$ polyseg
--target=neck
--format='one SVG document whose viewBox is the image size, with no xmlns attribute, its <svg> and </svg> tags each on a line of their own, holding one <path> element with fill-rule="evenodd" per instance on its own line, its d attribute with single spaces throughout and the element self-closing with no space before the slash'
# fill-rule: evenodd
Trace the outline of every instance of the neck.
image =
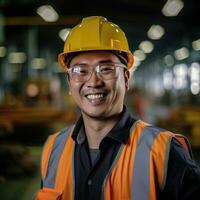
<svg viewBox="0 0 200 200">
<path fill-rule="evenodd" d="M 114 126 L 117 122 L 120 114 L 118 114 L 109 118 L 104 119 L 100 119 L 92 118 L 86 115 L 82 114 L 83 116 L 83 120 L 85 128 L 85 132 L 87 137 L 89 148 L 96 149 L 98 149 L 101 141 L 103 141 L 102 140 Z"/>
</svg>

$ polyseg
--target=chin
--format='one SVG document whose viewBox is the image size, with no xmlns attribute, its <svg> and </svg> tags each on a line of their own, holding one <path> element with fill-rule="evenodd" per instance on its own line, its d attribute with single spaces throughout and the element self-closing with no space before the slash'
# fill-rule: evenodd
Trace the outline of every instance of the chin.
<svg viewBox="0 0 200 200">
<path fill-rule="evenodd" d="M 109 113 L 104 111 L 99 111 L 95 110 L 93 111 L 89 111 L 89 108 L 86 112 L 86 110 L 82 110 L 82 113 L 87 116 L 91 118 L 101 119 L 105 119 L 105 118 L 109 117 Z"/>
</svg>

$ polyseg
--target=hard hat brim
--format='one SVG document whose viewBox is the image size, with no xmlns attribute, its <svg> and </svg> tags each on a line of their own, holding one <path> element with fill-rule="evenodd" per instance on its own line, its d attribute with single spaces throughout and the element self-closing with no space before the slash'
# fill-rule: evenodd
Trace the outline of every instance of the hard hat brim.
<svg viewBox="0 0 200 200">
<path fill-rule="evenodd" d="M 74 52 L 69 52 L 71 53 L 62 52 L 64 53 L 60 53 L 58 56 L 58 61 L 64 71 L 68 71 L 69 67 L 66 63 L 67 57 L 72 53 L 76 53 Z M 127 57 L 127 69 L 129 70 L 133 67 L 134 59 L 133 54 L 130 52 L 123 52 L 126 53 Z M 89 51 L 99 51 L 97 50 L 86 50 Z M 113 53 L 113 50 L 102 50 L 105 51 L 112 51 Z M 80 52 L 80 53 L 84 51 L 76 51 L 76 52 Z"/>
</svg>

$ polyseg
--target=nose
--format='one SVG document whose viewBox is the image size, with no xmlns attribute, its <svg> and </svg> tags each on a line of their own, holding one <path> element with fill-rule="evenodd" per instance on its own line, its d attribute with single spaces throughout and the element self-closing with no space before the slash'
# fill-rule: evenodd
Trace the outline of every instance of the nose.
<svg viewBox="0 0 200 200">
<path fill-rule="evenodd" d="M 89 79 L 88 79 L 86 83 L 88 87 L 98 87 L 102 85 L 103 85 L 103 81 L 102 80 L 99 76 L 97 72 L 94 70 L 91 75 Z"/>
</svg>

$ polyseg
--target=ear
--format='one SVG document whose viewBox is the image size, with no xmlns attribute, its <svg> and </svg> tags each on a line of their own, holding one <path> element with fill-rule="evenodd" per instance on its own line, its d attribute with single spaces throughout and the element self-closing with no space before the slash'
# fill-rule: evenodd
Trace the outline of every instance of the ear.
<svg viewBox="0 0 200 200">
<path fill-rule="evenodd" d="M 125 70 L 124 74 L 125 80 L 125 86 L 127 92 L 129 89 L 129 85 L 130 75 L 130 71 L 129 70 Z"/>
</svg>

